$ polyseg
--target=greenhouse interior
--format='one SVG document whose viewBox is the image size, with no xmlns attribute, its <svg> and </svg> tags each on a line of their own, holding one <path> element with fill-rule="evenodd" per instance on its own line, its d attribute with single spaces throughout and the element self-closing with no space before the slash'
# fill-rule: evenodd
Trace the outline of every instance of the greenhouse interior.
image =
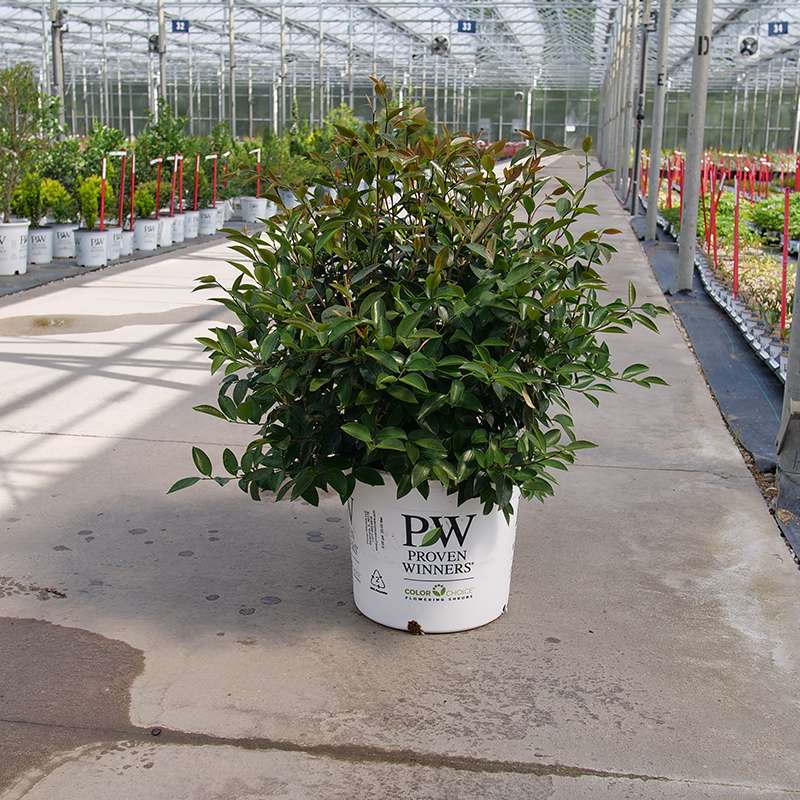
<svg viewBox="0 0 800 800">
<path fill-rule="evenodd" d="M 580 800 L 764 800 L 800 796 L 800 456 L 800 326 L 793 326 L 800 261 L 800 4 L 795 0 L 494 0 L 0 0 L 0 800 L 263 800 L 377 800 Z"/>
</svg>

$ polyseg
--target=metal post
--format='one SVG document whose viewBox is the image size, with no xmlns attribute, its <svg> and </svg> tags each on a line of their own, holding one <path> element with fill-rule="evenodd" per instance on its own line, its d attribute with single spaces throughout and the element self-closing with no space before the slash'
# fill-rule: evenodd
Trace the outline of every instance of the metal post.
<svg viewBox="0 0 800 800">
<path fill-rule="evenodd" d="M 105 20 L 105 10 L 101 5 L 101 95 L 100 99 L 101 113 L 101 119 L 105 125 L 110 123 L 109 87 L 108 80 L 107 47 L 106 35 L 107 31 L 107 26 Z"/>
<path fill-rule="evenodd" d="M 623 150 L 624 158 L 622 169 L 620 190 L 624 197 L 627 188 L 632 186 L 628 181 L 630 169 L 630 155 L 633 138 L 634 118 L 636 110 L 634 104 L 636 89 L 636 71 L 637 67 L 636 56 L 637 47 L 636 42 L 637 19 L 640 6 L 640 0 L 632 0 L 632 7 L 629 36 L 626 83 L 625 111 L 623 121 Z"/>
<path fill-rule="evenodd" d="M 130 138 L 134 138 L 134 113 L 133 102 L 132 85 L 130 82 L 128 85 L 128 100 L 129 130 L 129 134 Z"/>
<path fill-rule="evenodd" d="M 235 0 L 228 0 L 228 37 L 229 59 L 229 109 L 231 134 L 235 138 L 237 134 L 236 95 L 236 67 L 235 44 Z"/>
<path fill-rule="evenodd" d="M 117 123 L 120 130 L 123 128 L 123 115 L 122 92 L 121 67 L 119 60 L 117 62 Z"/>
<path fill-rule="evenodd" d="M 309 124 L 313 129 L 314 123 L 314 116 L 316 100 L 315 97 L 315 70 L 314 63 L 310 61 L 309 66 Z"/>
<path fill-rule="evenodd" d="M 780 81 L 777 102 L 777 118 L 776 123 L 773 129 L 776 134 L 774 139 L 776 148 L 779 144 L 781 128 L 781 114 L 783 107 L 785 62 L 781 60 L 780 73 Z"/>
<path fill-rule="evenodd" d="M 532 100 L 533 94 L 532 89 L 528 88 L 526 95 L 526 121 L 525 126 L 528 131 L 532 130 L 531 129 L 532 121 Z"/>
<path fill-rule="evenodd" d="M 638 197 L 640 176 L 640 164 L 642 144 L 642 125 L 644 118 L 646 85 L 647 63 L 648 30 L 650 23 L 650 0 L 644 0 L 644 4 L 642 9 L 639 79 L 636 108 L 632 178 L 631 199 L 629 208 L 632 214 L 637 215 L 639 201 Z"/>
<path fill-rule="evenodd" d="M 800 143 L 800 59 L 798 59 L 797 66 L 796 83 L 798 91 L 797 94 L 797 104 L 793 140 L 793 152 L 797 154 Z"/>
<path fill-rule="evenodd" d="M 434 55 L 434 86 L 433 101 L 434 131 L 438 134 L 439 116 L 438 94 L 439 84 L 439 57 Z"/>
<path fill-rule="evenodd" d="M 50 11 L 53 71 L 52 94 L 59 100 L 58 115 L 59 124 L 62 130 L 65 124 L 64 91 L 63 31 L 63 14 L 58 7 L 58 0 L 50 0 Z M 73 94 L 73 110 L 74 108 L 74 92 Z M 73 124 L 73 134 L 75 132 Z"/>
<path fill-rule="evenodd" d="M 656 71 L 656 84 L 653 103 L 653 111 L 650 147 L 650 165 L 648 183 L 648 206 L 645 227 L 645 240 L 654 240 L 656 236 L 658 205 L 658 195 L 665 113 L 665 105 L 667 86 L 668 50 L 672 0 L 660 0 L 658 23 L 658 47 Z"/>
<path fill-rule="evenodd" d="M 443 82 L 443 123 L 444 127 L 448 127 L 448 91 L 449 65 L 448 61 L 445 60 Z"/>
<path fill-rule="evenodd" d="M 324 117 L 324 31 L 323 8 L 322 0 L 319 1 L 318 8 L 318 68 L 319 90 L 319 125 L 322 126 Z"/>
<path fill-rule="evenodd" d="M 218 79 L 218 122 L 223 123 L 225 113 L 224 110 L 225 106 L 224 89 L 224 52 L 220 49 L 219 56 Z"/>
<path fill-rule="evenodd" d="M 157 0 L 158 32 L 159 79 L 159 96 L 162 100 L 167 101 L 166 49 L 166 20 L 165 15 L 164 0 Z"/>
<path fill-rule="evenodd" d="M 349 7 L 348 34 L 347 51 L 348 90 L 349 94 L 349 98 L 348 102 L 352 111 L 354 107 L 353 63 L 353 7 L 351 3 Z"/>
<path fill-rule="evenodd" d="M 188 90 L 188 105 L 189 131 L 191 135 L 194 135 L 194 93 L 193 70 L 192 48 L 191 41 L 191 29 L 186 33 L 187 51 L 187 60 Z"/>
<path fill-rule="evenodd" d="M 703 153 L 705 116 L 713 16 L 713 0 L 698 0 L 695 25 L 694 50 L 692 67 L 691 106 L 689 115 L 684 189 L 682 200 L 683 216 L 679 244 L 678 291 L 691 291 L 697 231 L 697 219 L 700 184 L 700 170 Z"/>
<path fill-rule="evenodd" d="M 252 65 L 248 65 L 248 128 L 250 138 L 254 137 L 254 121 L 253 98 L 253 94 Z"/>
<path fill-rule="evenodd" d="M 51 77 L 49 65 L 48 44 L 48 24 L 49 13 L 47 0 L 41 0 L 41 70 L 42 92 L 46 94 L 51 94 Z"/>
<path fill-rule="evenodd" d="M 772 62 L 770 61 L 767 66 L 767 77 L 764 104 L 764 113 L 763 117 L 764 121 L 764 145 L 763 149 L 766 151 L 769 145 L 770 123 L 771 100 L 772 78 Z"/>
<path fill-rule="evenodd" d="M 279 89 L 278 84 L 276 81 L 276 72 L 273 67 L 272 74 L 272 127 L 273 133 L 276 137 L 279 132 Z"/>
<path fill-rule="evenodd" d="M 287 120 L 285 78 L 286 76 L 286 59 L 285 36 L 285 9 L 283 0 L 281 0 L 280 7 L 279 30 L 279 39 L 280 67 L 278 77 L 280 84 L 280 125 L 281 131 L 285 129 Z"/>
<path fill-rule="evenodd" d="M 73 135 L 77 135 L 77 104 L 76 81 L 76 74 L 74 68 L 71 68 L 70 87 L 70 95 L 71 101 L 70 105 L 71 125 L 70 133 Z"/>
<path fill-rule="evenodd" d="M 81 65 L 82 69 L 82 89 L 83 109 L 84 129 L 84 133 L 88 135 L 89 129 L 89 119 L 88 96 L 87 79 L 85 57 L 82 55 L 81 59 L 82 63 Z"/>
</svg>

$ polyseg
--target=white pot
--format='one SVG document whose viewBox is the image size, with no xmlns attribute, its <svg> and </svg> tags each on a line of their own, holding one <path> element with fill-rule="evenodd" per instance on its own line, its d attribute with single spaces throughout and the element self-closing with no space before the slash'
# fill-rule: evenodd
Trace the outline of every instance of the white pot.
<svg viewBox="0 0 800 800">
<path fill-rule="evenodd" d="M 291 209 L 301 204 L 300 203 L 293 191 L 285 189 L 278 189 L 278 192 L 286 209 Z"/>
<path fill-rule="evenodd" d="M 246 223 L 256 223 L 261 220 L 267 218 L 268 200 L 262 197 L 258 198 L 250 196 L 241 198 L 240 204 L 242 221 Z"/>
<path fill-rule="evenodd" d="M 476 499 L 457 505 L 457 495 L 447 495 L 442 485 L 431 481 L 429 499 L 425 499 L 415 490 L 398 500 L 394 481 L 385 474 L 386 485 L 374 487 L 358 483 L 349 503 L 354 600 L 357 607 L 367 617 L 388 627 L 409 630 L 413 621 L 426 633 L 454 632 L 479 627 L 495 619 L 504 612 L 508 601 L 519 495 L 516 489 L 513 498 L 514 513 L 510 525 L 497 507 L 488 515 L 482 514 L 482 503 Z M 421 544 L 439 526 L 443 532 L 439 539 L 426 546 Z"/>
<path fill-rule="evenodd" d="M 105 266 L 108 262 L 108 246 L 109 230 L 99 231 L 77 230 L 76 235 L 76 252 L 78 266 L 91 267 Z"/>
<path fill-rule="evenodd" d="M 182 243 L 185 238 L 185 219 L 183 213 L 179 213 L 172 217 L 173 225 L 173 230 L 172 232 L 173 242 L 178 243 Z"/>
<path fill-rule="evenodd" d="M 229 199 L 223 202 L 223 215 L 224 221 L 227 221 L 233 217 L 234 213 L 234 207 L 233 200 Z"/>
<path fill-rule="evenodd" d="M 53 254 L 54 258 L 74 258 L 76 254 L 75 231 L 79 228 L 75 223 L 67 223 L 65 224 L 55 224 L 52 226 L 53 234 Z"/>
<path fill-rule="evenodd" d="M 28 244 L 28 262 L 32 264 L 50 264 L 53 258 L 54 250 L 53 246 L 54 242 L 54 234 L 52 228 L 33 228 L 29 229 Z"/>
<path fill-rule="evenodd" d="M 218 216 L 216 208 L 203 208 L 199 210 L 199 216 L 198 231 L 200 235 L 213 235 L 217 229 L 217 222 Z"/>
<path fill-rule="evenodd" d="M 158 247 L 166 247 L 171 246 L 173 242 L 172 233 L 172 217 L 160 217 L 158 220 Z"/>
<path fill-rule="evenodd" d="M 192 210 L 184 212 L 184 239 L 193 239 L 197 237 L 199 232 L 199 218 L 200 212 Z"/>
<path fill-rule="evenodd" d="M 151 218 L 142 219 L 136 220 L 134 234 L 134 246 L 136 250 L 145 251 L 155 251 L 158 245 L 158 220 Z"/>
<path fill-rule="evenodd" d="M 25 219 L 7 223 L 0 223 L 0 275 L 24 274 L 27 270 L 28 251 L 27 253 L 29 222 Z"/>
<path fill-rule="evenodd" d="M 108 252 L 108 262 L 118 261 L 121 254 L 122 228 L 119 226 L 110 226 L 107 228 L 108 234 L 107 240 Z"/>
<path fill-rule="evenodd" d="M 215 230 L 219 230 L 225 226 L 225 219 L 226 221 L 225 213 L 226 207 L 224 202 L 217 204 L 215 209 L 216 213 L 216 217 Z"/>
<path fill-rule="evenodd" d="M 120 256 L 128 256 L 133 253 L 134 243 L 134 231 L 127 230 L 123 230 L 121 234 L 120 249 Z"/>
</svg>

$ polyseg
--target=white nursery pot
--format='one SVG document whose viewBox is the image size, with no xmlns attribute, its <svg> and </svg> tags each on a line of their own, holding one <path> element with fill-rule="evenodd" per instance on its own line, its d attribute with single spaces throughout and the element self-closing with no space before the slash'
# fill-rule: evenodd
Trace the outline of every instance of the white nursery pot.
<svg viewBox="0 0 800 800">
<path fill-rule="evenodd" d="M 515 538 L 519 493 L 515 489 L 512 501 L 514 512 L 509 525 L 499 508 L 484 516 L 481 501 L 474 498 L 458 506 L 457 494 L 447 495 L 442 485 L 431 481 L 429 499 L 424 499 L 416 489 L 398 500 L 394 481 L 385 474 L 386 485 L 373 487 L 358 483 L 348 505 L 351 528 L 351 548 L 354 600 L 358 609 L 371 620 L 390 627 L 405 630 L 420 628 L 424 633 L 441 633 L 467 630 L 487 624 L 504 613 L 508 600 Z M 422 546 L 426 536 L 437 527 L 442 527 L 443 535 L 431 544 Z"/>
<path fill-rule="evenodd" d="M 105 266 L 108 262 L 109 244 L 108 246 L 109 230 L 99 231 L 77 230 L 76 235 L 76 252 L 78 266 L 91 267 Z"/>
<path fill-rule="evenodd" d="M 216 218 L 215 229 L 218 230 L 224 227 L 226 218 L 225 215 L 226 206 L 224 202 L 222 202 L 217 205 L 215 209 L 216 213 Z"/>
<path fill-rule="evenodd" d="M 79 227 L 73 223 L 67 223 L 65 224 L 54 224 L 51 228 L 53 232 L 53 254 L 54 258 L 74 258 L 76 254 L 75 232 Z"/>
<path fill-rule="evenodd" d="M 286 189 L 279 188 L 278 192 L 286 209 L 291 209 L 301 204 L 293 191 Z"/>
<path fill-rule="evenodd" d="M 29 222 L 25 220 L 6 223 L 0 223 L 0 275 L 24 274 L 27 270 L 28 253 L 27 249 Z"/>
<path fill-rule="evenodd" d="M 183 213 L 177 213 L 172 219 L 173 224 L 172 237 L 174 243 L 182 243 L 185 238 L 185 221 Z"/>
<path fill-rule="evenodd" d="M 223 217 L 224 221 L 227 221 L 233 217 L 234 213 L 234 205 L 233 200 L 229 199 L 223 202 Z"/>
<path fill-rule="evenodd" d="M 217 208 L 204 208 L 199 210 L 199 225 L 198 230 L 200 235 L 213 235 L 217 229 Z"/>
<path fill-rule="evenodd" d="M 158 243 L 158 220 L 151 218 L 137 220 L 135 224 L 134 237 L 134 246 L 136 250 L 147 251 L 152 251 L 156 250 Z"/>
<path fill-rule="evenodd" d="M 28 244 L 28 262 L 32 264 L 37 264 L 42 265 L 51 263 L 53 259 L 53 253 L 54 233 L 51 228 L 33 228 L 29 229 Z"/>
<path fill-rule="evenodd" d="M 128 256 L 133 253 L 134 243 L 134 231 L 126 230 L 121 231 L 120 252 L 120 256 Z"/>
<path fill-rule="evenodd" d="M 108 235 L 107 239 L 108 253 L 108 261 L 110 262 L 117 261 L 121 254 L 122 228 L 119 226 L 109 226 L 107 229 Z"/>
<path fill-rule="evenodd" d="M 251 196 L 246 196 L 241 198 L 240 205 L 242 221 L 246 223 L 255 223 L 267 217 L 267 211 L 268 203 L 267 199 L 262 197 L 258 198 Z"/>
<path fill-rule="evenodd" d="M 172 218 L 168 217 L 160 217 L 158 220 L 158 247 L 166 247 L 171 246 L 173 242 L 172 233 Z"/>
<path fill-rule="evenodd" d="M 200 212 L 192 210 L 184 212 L 184 239 L 193 239 L 197 237 L 199 233 L 199 218 Z"/>
</svg>

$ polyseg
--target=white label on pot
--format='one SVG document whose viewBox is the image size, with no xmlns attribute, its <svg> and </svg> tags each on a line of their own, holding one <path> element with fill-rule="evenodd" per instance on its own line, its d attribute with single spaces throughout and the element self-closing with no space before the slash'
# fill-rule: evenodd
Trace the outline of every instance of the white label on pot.
<svg viewBox="0 0 800 800">
<path fill-rule="evenodd" d="M 401 499 L 396 498 L 394 486 L 368 487 L 359 485 L 349 504 L 354 591 L 357 606 L 368 617 L 389 626 L 406 629 L 412 620 L 428 633 L 463 630 L 489 622 L 501 614 L 507 602 L 515 532 L 516 514 L 509 525 L 498 509 L 485 516 L 479 501 L 473 500 L 458 506 L 454 495 L 448 496 L 441 487 L 432 485 L 428 501 L 415 491 Z"/>
</svg>

